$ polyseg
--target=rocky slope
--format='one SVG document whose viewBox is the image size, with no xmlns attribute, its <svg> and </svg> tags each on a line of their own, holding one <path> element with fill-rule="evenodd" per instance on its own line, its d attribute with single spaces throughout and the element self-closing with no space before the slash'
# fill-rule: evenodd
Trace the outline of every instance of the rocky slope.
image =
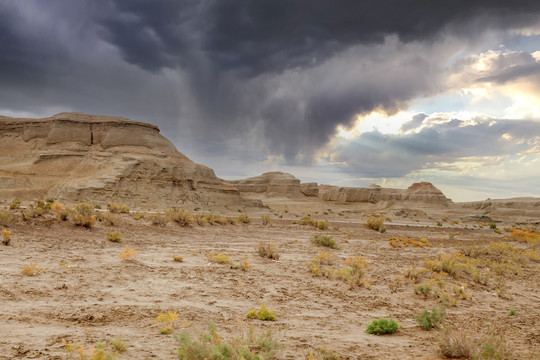
<svg viewBox="0 0 540 360">
<path fill-rule="evenodd" d="M 195 163 L 176 150 L 173 144 L 160 134 L 158 128 L 154 125 L 132 121 L 125 118 L 74 113 L 61 113 L 51 117 L 39 119 L 19 119 L 0 116 L 0 198 L 26 200 L 52 198 L 76 202 L 83 201 L 96 202 L 119 201 L 132 205 L 161 207 L 188 204 L 206 204 L 211 205 L 238 204 L 244 201 L 235 187 L 218 179 L 210 168 Z"/>
</svg>

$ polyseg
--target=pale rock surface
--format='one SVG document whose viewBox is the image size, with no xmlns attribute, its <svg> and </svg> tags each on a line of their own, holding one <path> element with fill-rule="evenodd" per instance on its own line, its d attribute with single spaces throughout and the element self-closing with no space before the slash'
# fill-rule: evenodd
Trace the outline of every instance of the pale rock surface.
<svg viewBox="0 0 540 360">
<path fill-rule="evenodd" d="M 452 202 L 438 189 L 429 182 L 413 183 L 408 189 L 402 189 L 384 188 L 374 184 L 364 188 L 360 187 L 339 187 L 327 185 L 323 185 L 319 186 L 319 197 L 324 201 L 329 201 L 345 203 L 350 202 L 371 203 L 390 202 L 404 202 L 421 203 L 439 205 L 447 205 Z"/>
<path fill-rule="evenodd" d="M 234 180 L 228 181 L 228 183 L 234 185 L 240 193 L 257 194 L 263 194 L 268 197 L 278 196 L 295 197 L 304 196 L 301 190 L 300 180 L 288 173 L 281 172 L 275 171 L 277 172 L 267 172 L 259 176 L 238 180 Z"/>
<path fill-rule="evenodd" d="M 210 168 L 195 163 L 176 150 L 173 144 L 159 133 L 158 127 L 150 124 L 132 121 L 126 118 L 75 113 L 61 113 L 48 118 L 36 119 L 11 118 L 0 116 L 0 194 L 1 198 L 24 200 L 52 198 L 73 202 L 88 201 L 96 202 L 121 201 L 129 205 L 149 206 L 179 206 L 183 204 L 205 204 L 210 205 L 239 204 L 244 202 L 236 188 L 216 177 Z"/>
</svg>

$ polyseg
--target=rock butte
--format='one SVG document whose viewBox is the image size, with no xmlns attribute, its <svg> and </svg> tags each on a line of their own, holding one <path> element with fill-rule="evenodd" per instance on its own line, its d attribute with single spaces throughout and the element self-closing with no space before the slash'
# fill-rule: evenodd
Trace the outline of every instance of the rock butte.
<svg viewBox="0 0 540 360">
<path fill-rule="evenodd" d="M 39 119 L 18 119 L 0 116 L 0 194 L 2 198 L 25 200 L 51 198 L 75 202 L 84 201 L 93 202 L 121 201 L 127 204 L 148 207 L 176 206 L 188 203 L 214 205 L 246 203 L 234 186 L 225 183 L 209 168 L 195 163 L 176 150 L 173 144 L 160 134 L 157 126 L 133 121 L 122 117 L 101 116 L 78 113 L 61 113 L 51 117 Z"/>
<path fill-rule="evenodd" d="M 415 205 L 445 208 L 505 216 L 540 216 L 540 198 L 524 198 L 501 200 L 489 200 L 454 204 L 438 189 L 429 182 L 414 183 L 407 189 L 393 189 L 372 185 L 368 187 L 341 187 L 302 182 L 291 174 L 280 172 L 270 172 L 254 177 L 240 180 L 226 181 L 218 178 L 210 168 L 193 162 L 177 150 L 172 143 L 160 134 L 157 126 L 120 117 L 92 115 L 79 113 L 61 113 L 50 117 L 39 119 L 0 117 L 0 199 L 17 199 L 22 201 L 51 198 L 67 202 L 102 202 L 118 201 L 130 205 L 145 208 L 159 208 L 188 205 L 224 206 L 230 205 L 261 206 L 261 201 L 267 203 L 290 202 L 326 204 L 357 204 L 362 207 L 376 204 L 378 208 Z"/>
</svg>

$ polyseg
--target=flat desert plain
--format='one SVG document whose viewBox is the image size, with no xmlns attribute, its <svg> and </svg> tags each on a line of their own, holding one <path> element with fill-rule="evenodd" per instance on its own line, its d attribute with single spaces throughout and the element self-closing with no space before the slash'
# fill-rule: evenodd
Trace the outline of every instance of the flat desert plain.
<svg viewBox="0 0 540 360">
<path fill-rule="evenodd" d="M 441 347 L 470 346 L 487 359 L 491 350 L 505 353 L 505 359 L 540 359 L 540 291 L 538 249 L 539 237 L 534 226 L 510 223 L 482 223 L 457 216 L 444 218 L 421 214 L 405 217 L 383 214 L 386 232 L 379 232 L 367 227 L 368 214 L 335 211 L 311 213 L 309 218 L 327 222 L 327 230 L 301 224 L 307 213 L 286 211 L 247 211 L 250 223 L 190 225 L 184 227 L 170 220 L 164 226 L 151 224 L 150 214 L 101 214 L 113 217 L 114 226 L 98 221 L 89 229 L 58 219 L 51 213 L 23 220 L 20 210 L 2 210 L 2 229 L 11 232 L 9 245 L 0 245 L 0 359 L 77 359 L 90 356 L 90 349 L 98 344 L 114 355 L 113 338 L 128 348 L 114 356 L 119 359 L 177 359 L 178 335 L 186 330 L 194 341 L 214 323 L 223 344 L 231 341 L 252 328 L 260 334 L 270 330 L 277 343 L 275 359 L 444 359 Z M 424 331 L 414 317 L 424 310 L 443 309 L 447 312 L 437 328 Z M 395 333 L 378 336 L 366 333 L 366 327 L 373 319 L 395 319 L 401 325 Z M 263 303 L 277 315 L 275 322 L 246 318 L 250 309 L 259 309 Z M 260 256 L 257 247 L 271 244 L 279 251 L 279 261 Z M 336 241 L 336 250 L 311 242 L 315 234 L 322 234 Z M 356 263 L 358 276 L 349 282 L 339 277 L 340 269 L 352 269 Z M 218 254 L 228 254 L 233 264 L 215 262 Z M 107 232 L 117 232 L 121 237 L 120 243 L 107 240 Z M 127 247 L 136 251 L 124 259 L 118 257 Z M 170 314 L 173 321 L 158 321 L 158 316 Z M 31 263 L 36 266 L 28 275 L 22 273 Z M 229 212 L 231 218 L 240 214 Z M 175 255 L 184 261 L 175 261 Z"/>
</svg>

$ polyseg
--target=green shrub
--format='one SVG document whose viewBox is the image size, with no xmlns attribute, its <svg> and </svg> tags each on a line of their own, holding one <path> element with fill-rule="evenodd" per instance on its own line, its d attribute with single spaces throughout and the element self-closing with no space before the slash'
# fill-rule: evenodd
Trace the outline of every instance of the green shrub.
<svg viewBox="0 0 540 360">
<path fill-rule="evenodd" d="M 328 228 L 328 223 L 325 221 L 318 221 L 317 224 L 317 228 L 321 230 L 327 230 Z"/>
<path fill-rule="evenodd" d="M 434 307 L 431 312 L 425 309 L 419 314 L 415 316 L 415 319 L 423 330 L 430 330 L 433 328 L 439 328 L 441 322 L 446 315 L 446 311 L 445 311 L 444 307 L 438 308 Z"/>
<path fill-rule="evenodd" d="M 382 318 L 383 319 L 375 319 L 370 322 L 367 327 L 365 333 L 378 335 L 389 334 L 396 332 L 399 328 L 399 324 L 395 320 Z"/>
<path fill-rule="evenodd" d="M 261 306 L 258 310 L 256 309 L 252 309 L 248 312 L 247 317 L 247 318 L 252 319 L 256 319 L 264 321 L 275 321 L 276 319 L 276 315 L 274 311 L 270 310 L 267 308 L 265 303 L 263 302 Z"/>
<path fill-rule="evenodd" d="M 334 249 L 338 249 L 339 248 L 332 236 L 328 236 L 320 233 L 318 234 L 314 234 L 310 239 L 311 242 L 316 245 L 321 246 L 329 247 Z"/>
</svg>

